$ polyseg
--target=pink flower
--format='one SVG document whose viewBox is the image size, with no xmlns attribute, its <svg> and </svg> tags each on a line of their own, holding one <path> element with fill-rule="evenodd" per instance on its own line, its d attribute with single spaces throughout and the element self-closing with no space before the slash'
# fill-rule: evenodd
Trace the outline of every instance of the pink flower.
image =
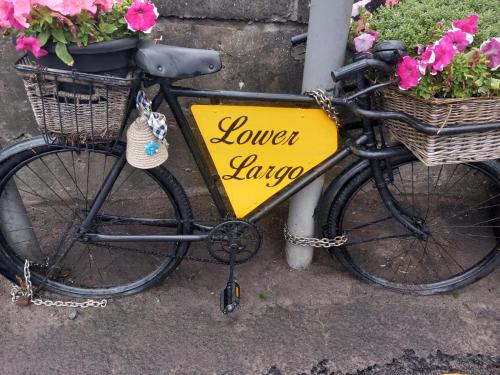
<svg viewBox="0 0 500 375">
<path fill-rule="evenodd" d="M 151 3 L 146 0 L 144 2 L 140 0 L 135 0 L 133 4 L 127 11 L 125 18 L 127 22 L 129 30 L 135 31 L 141 31 L 146 33 L 150 33 L 152 29 L 155 25 L 158 17 L 158 13 L 155 6 Z"/>
<path fill-rule="evenodd" d="M 32 0 L 32 5 L 37 5 L 44 6 L 52 10 L 52 11 L 61 12 L 63 11 L 63 0 Z"/>
<path fill-rule="evenodd" d="M 359 16 L 359 9 L 364 7 L 372 1 L 370 0 L 360 0 L 353 4 L 352 9 L 351 15 L 353 18 Z"/>
<path fill-rule="evenodd" d="M 432 66 L 431 74 L 434 75 L 438 73 L 436 72 L 442 71 L 445 67 L 449 65 L 453 59 L 457 51 L 456 50 L 451 39 L 446 37 L 444 37 L 438 41 L 435 46 L 434 50 L 435 56 L 435 60 Z"/>
<path fill-rule="evenodd" d="M 359 52 L 367 52 L 373 45 L 376 39 L 376 32 L 374 36 L 372 33 L 364 33 L 353 39 L 356 51 Z"/>
<path fill-rule="evenodd" d="M 39 58 L 47 55 L 49 53 L 41 47 L 40 41 L 36 37 L 32 36 L 27 37 L 23 34 L 17 39 L 16 48 L 17 51 L 28 51 L 32 53 L 36 58 Z"/>
<path fill-rule="evenodd" d="M 8 28 L 12 27 L 10 20 L 13 16 L 13 7 L 12 3 L 8 1 L 4 1 L 0 0 L 0 27 L 4 28 Z"/>
<path fill-rule="evenodd" d="M 94 3 L 100 10 L 105 12 L 109 12 L 111 11 L 114 4 L 117 3 L 121 3 L 121 0 L 95 0 Z"/>
<path fill-rule="evenodd" d="M 386 0 L 385 3 L 385 7 L 389 7 L 389 8 L 394 6 L 398 4 L 401 1 L 399 0 Z"/>
<path fill-rule="evenodd" d="M 397 66 L 396 73 L 400 80 L 399 85 L 400 90 L 407 90 L 411 88 L 416 87 L 421 78 L 421 76 L 418 67 L 418 61 L 408 56 L 404 56 L 402 60 Z"/>
<path fill-rule="evenodd" d="M 0 27 L 11 28 L 15 28 L 21 30 L 29 26 L 27 21 L 27 17 L 31 10 L 31 5 L 29 0 L 0 0 Z"/>
<path fill-rule="evenodd" d="M 480 47 L 481 52 L 482 52 L 488 57 L 489 61 L 489 66 L 494 72 L 500 65 L 500 37 L 495 37 L 497 38 L 492 38 L 482 43 Z"/>
<path fill-rule="evenodd" d="M 362 19 L 358 19 L 357 22 L 357 30 L 358 32 L 362 32 L 365 28 L 365 27 L 364 23 Z"/>
<path fill-rule="evenodd" d="M 421 55 L 421 59 L 418 63 L 418 68 L 421 74 L 425 75 L 427 68 L 429 65 L 434 63 L 436 58 L 434 50 L 435 49 L 435 45 L 434 44 L 430 44 Z"/>
<path fill-rule="evenodd" d="M 453 25 L 454 29 L 458 29 L 470 34 L 476 34 L 474 33 L 478 30 L 478 26 L 477 24 L 479 17 L 478 15 L 474 14 L 462 20 L 459 20 L 455 21 L 451 24 Z"/>
<path fill-rule="evenodd" d="M 79 14 L 86 10 L 93 14 L 97 12 L 97 8 L 94 4 L 94 0 L 64 0 L 62 3 L 61 12 L 63 15 L 70 16 L 74 16 Z"/>
<path fill-rule="evenodd" d="M 445 37 L 450 39 L 454 46 L 459 52 L 463 52 L 466 48 L 468 46 L 472 43 L 473 39 L 473 35 L 465 32 L 461 30 L 451 30 L 451 31 L 446 32 Z"/>
</svg>

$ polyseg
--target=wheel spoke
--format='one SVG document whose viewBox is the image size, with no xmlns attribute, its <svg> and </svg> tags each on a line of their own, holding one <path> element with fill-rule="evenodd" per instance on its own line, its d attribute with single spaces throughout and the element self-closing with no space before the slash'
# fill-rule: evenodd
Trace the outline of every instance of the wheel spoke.
<svg viewBox="0 0 500 375">
<path fill-rule="evenodd" d="M 500 243 L 500 198 L 499 189 L 500 175 L 479 163 L 472 165 L 440 165 L 432 168 L 414 161 L 392 162 L 394 180 L 387 183 L 392 192 L 395 203 L 420 220 L 428 237 L 420 239 L 390 219 L 395 219 L 380 212 L 387 212 L 377 192 L 369 189 L 372 180 L 371 176 L 354 180 L 340 192 L 328 219 L 331 226 L 330 233 L 335 236 L 346 231 L 349 241 L 338 251 L 331 250 L 332 255 L 337 253 L 353 272 L 360 274 L 364 280 L 398 289 L 427 293 L 452 289 L 456 285 L 475 280 L 466 276 L 458 277 L 473 272 L 481 275 L 480 268 L 485 266 L 484 258 L 495 256 Z"/>
<path fill-rule="evenodd" d="M 187 251 L 188 244 L 184 242 L 167 243 L 139 242 L 123 242 L 116 246 L 105 243 L 87 243 L 77 232 L 82 219 L 86 214 L 96 191 L 106 178 L 111 161 L 118 158 L 106 149 L 99 150 L 100 146 L 79 152 L 72 148 L 55 150 L 41 145 L 42 152 L 35 149 L 16 165 L 6 184 L 16 182 L 27 211 L 6 208 L 14 214 L 25 215 L 29 221 L 21 223 L 4 223 L 0 228 L 3 234 L 1 246 L 5 249 L 5 254 L 21 269 L 26 252 L 33 244 L 38 243 L 40 253 L 34 251 L 31 260 L 38 263 L 49 261 L 48 267 L 32 267 L 32 279 L 35 286 L 47 288 L 57 292 L 88 297 L 106 294 L 113 295 L 136 292 L 173 271 Z M 99 216 L 91 223 L 90 232 L 115 235 L 155 235 L 168 233 L 183 234 L 187 229 L 182 223 L 192 221 L 188 201 L 178 183 L 164 171 L 131 169 L 121 172 L 111 194 L 103 203 L 122 218 L 140 218 L 144 220 L 178 220 L 180 224 L 170 227 L 151 225 L 140 225 L 132 221 L 128 223 L 100 222 Z M 24 235 L 22 231 L 32 231 L 33 238 Z M 255 246 L 255 241 L 249 237 L 249 246 Z"/>
</svg>

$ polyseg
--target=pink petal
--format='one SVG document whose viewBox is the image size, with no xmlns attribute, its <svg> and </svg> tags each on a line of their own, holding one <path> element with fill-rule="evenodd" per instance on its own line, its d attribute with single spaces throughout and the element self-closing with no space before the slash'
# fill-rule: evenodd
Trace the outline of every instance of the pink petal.
<svg viewBox="0 0 500 375">
<path fill-rule="evenodd" d="M 397 66 L 396 73 L 400 80 L 399 83 L 399 88 L 402 90 L 407 90 L 414 87 L 418 86 L 421 76 L 418 67 L 418 61 L 406 55 Z"/>
<path fill-rule="evenodd" d="M 458 29 L 470 34 L 475 34 L 478 28 L 477 21 L 478 23 L 479 16 L 475 14 L 473 14 L 466 18 L 461 20 L 454 21 L 452 24 L 455 29 Z"/>
<path fill-rule="evenodd" d="M 500 65 L 500 37 L 495 37 L 497 38 L 492 38 L 482 43 L 480 47 L 481 52 L 483 52 L 488 58 L 489 62 L 489 66 L 494 72 Z"/>
</svg>

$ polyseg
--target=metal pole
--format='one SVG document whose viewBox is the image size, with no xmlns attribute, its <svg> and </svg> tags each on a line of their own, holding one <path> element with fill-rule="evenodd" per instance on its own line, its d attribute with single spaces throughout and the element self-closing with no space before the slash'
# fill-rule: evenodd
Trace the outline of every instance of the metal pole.
<svg viewBox="0 0 500 375">
<path fill-rule="evenodd" d="M 312 0 L 310 9 L 308 33 L 302 90 L 304 92 L 315 89 L 324 89 L 331 88 L 333 84 L 330 74 L 332 70 L 343 65 L 353 0 Z M 288 221 L 287 225 L 292 234 L 300 236 L 314 236 L 314 212 L 323 187 L 324 177 L 320 177 L 295 195 L 290 202 Z M 286 244 L 287 261 L 290 267 L 297 269 L 302 269 L 307 267 L 311 264 L 313 255 L 313 248 Z"/>
<path fill-rule="evenodd" d="M 12 180 L 7 185 L 0 199 L 0 225 L 4 234 L 6 241 L 16 248 L 16 253 L 22 258 L 31 260 L 44 261 L 40 258 L 41 252 L 38 241 L 33 230 L 31 221 L 26 211 L 22 198 L 14 181 Z"/>
</svg>

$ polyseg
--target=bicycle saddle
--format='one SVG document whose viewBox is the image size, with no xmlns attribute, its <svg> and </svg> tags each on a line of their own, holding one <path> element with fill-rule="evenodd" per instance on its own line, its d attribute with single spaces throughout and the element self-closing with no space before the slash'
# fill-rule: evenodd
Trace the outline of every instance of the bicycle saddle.
<svg viewBox="0 0 500 375">
<path fill-rule="evenodd" d="M 217 72 L 222 68 L 222 64 L 219 52 L 211 50 L 196 49 L 165 45 L 158 44 L 148 41 L 140 41 L 135 59 L 137 66 L 147 73 L 154 76 L 175 79 L 189 78 L 201 75 L 209 74 Z"/>
</svg>

